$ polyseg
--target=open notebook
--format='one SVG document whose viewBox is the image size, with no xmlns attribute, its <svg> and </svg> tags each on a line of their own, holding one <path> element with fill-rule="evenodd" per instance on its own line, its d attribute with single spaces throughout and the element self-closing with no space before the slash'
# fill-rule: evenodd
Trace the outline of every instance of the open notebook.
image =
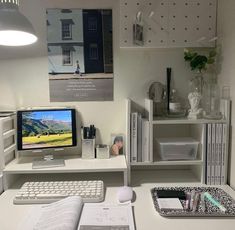
<svg viewBox="0 0 235 230">
<path fill-rule="evenodd" d="M 40 206 L 36 206 L 30 210 L 30 212 L 26 219 L 22 222 L 19 228 L 21 230 L 135 230 L 131 204 L 121 205 L 111 205 L 94 203 L 84 204 L 81 197 L 75 196 L 74 197 L 70 197 L 48 205 Z"/>
</svg>

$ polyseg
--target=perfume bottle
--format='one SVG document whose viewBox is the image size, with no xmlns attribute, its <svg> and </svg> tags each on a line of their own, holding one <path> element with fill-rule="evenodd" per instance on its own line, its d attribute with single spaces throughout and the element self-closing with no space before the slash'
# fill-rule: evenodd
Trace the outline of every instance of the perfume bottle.
<svg viewBox="0 0 235 230">
<path fill-rule="evenodd" d="M 174 89 L 172 89 L 170 97 L 169 109 L 170 113 L 176 114 L 174 113 L 180 113 L 182 111 L 181 104 L 179 98 L 177 94 L 177 91 Z"/>
</svg>

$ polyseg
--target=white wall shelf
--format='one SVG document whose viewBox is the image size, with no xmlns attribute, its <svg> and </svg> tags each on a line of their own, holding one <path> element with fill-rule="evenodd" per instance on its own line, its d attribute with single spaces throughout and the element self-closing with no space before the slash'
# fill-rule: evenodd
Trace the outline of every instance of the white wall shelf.
<svg viewBox="0 0 235 230">
<path fill-rule="evenodd" d="M 161 118 L 154 118 L 152 123 L 153 125 L 164 124 L 203 124 L 212 123 L 210 124 L 217 123 L 222 123 L 226 124 L 228 122 L 225 120 L 213 120 L 201 119 L 195 120 L 184 118 L 180 119 L 182 118 L 177 119 Z"/>
<path fill-rule="evenodd" d="M 194 160 L 190 161 L 163 161 L 147 162 L 141 162 L 133 163 L 132 161 L 131 166 L 176 166 L 180 165 L 178 166 L 189 165 L 202 165 L 203 163 L 203 161 L 201 160 Z"/>
</svg>

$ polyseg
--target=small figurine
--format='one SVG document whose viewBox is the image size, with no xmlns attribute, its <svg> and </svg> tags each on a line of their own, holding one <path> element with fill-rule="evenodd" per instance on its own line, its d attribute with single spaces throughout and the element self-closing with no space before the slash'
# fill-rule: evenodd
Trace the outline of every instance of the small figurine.
<svg viewBox="0 0 235 230">
<path fill-rule="evenodd" d="M 201 94 L 198 92 L 191 92 L 188 96 L 189 101 L 190 105 L 191 109 L 190 107 L 188 118 L 191 119 L 197 119 L 201 118 L 202 114 L 202 110 L 203 109 L 199 108 L 200 102 L 202 98 Z"/>
</svg>

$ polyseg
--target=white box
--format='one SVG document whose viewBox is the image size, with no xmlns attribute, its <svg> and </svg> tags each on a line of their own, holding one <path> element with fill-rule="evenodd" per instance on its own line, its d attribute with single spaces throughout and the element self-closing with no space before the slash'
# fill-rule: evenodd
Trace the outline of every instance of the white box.
<svg viewBox="0 0 235 230">
<path fill-rule="evenodd" d="M 160 156 L 162 160 L 170 161 L 171 160 L 195 160 L 197 156 L 199 142 L 192 138 L 187 137 L 189 138 L 158 138 L 156 139 L 158 152 L 160 153 Z"/>
<path fill-rule="evenodd" d="M 109 145 L 97 145 L 96 150 L 96 158 L 99 159 L 106 159 L 110 158 L 110 150 Z"/>
</svg>

